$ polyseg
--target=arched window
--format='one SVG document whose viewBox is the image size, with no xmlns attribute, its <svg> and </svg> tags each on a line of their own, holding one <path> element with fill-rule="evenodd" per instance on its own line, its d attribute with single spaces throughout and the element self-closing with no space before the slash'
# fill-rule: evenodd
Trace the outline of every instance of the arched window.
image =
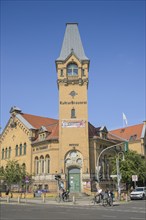
<svg viewBox="0 0 146 220">
<path fill-rule="evenodd" d="M 36 175 L 39 174 L 39 162 L 38 157 L 35 157 L 35 164 L 34 169 L 35 167 L 35 173 Z"/>
<path fill-rule="evenodd" d="M 25 142 L 23 148 L 24 148 L 24 152 L 23 150 L 24 155 L 26 155 L 26 144 Z"/>
<path fill-rule="evenodd" d="M 75 113 L 75 109 L 73 109 L 75 108 L 71 109 L 71 118 L 76 118 Z"/>
<path fill-rule="evenodd" d="M 5 159 L 7 159 L 8 155 L 8 149 L 6 147 L 5 152 Z"/>
<path fill-rule="evenodd" d="M 67 75 L 70 76 L 74 76 L 78 75 L 78 66 L 75 64 L 69 64 L 67 67 Z"/>
<path fill-rule="evenodd" d="M 49 155 L 46 155 L 45 160 L 46 164 L 45 165 L 46 171 L 45 169 L 46 172 L 44 173 L 50 173 L 50 159 Z"/>
<path fill-rule="evenodd" d="M 18 145 L 16 145 L 15 151 L 16 149 L 16 154 L 14 155 L 18 156 Z"/>
<path fill-rule="evenodd" d="M 22 155 L 22 144 L 20 144 L 20 155 Z"/>
<path fill-rule="evenodd" d="M 41 167 L 41 173 L 43 174 L 45 169 L 44 168 L 44 157 L 42 156 L 40 157 Z"/>
<path fill-rule="evenodd" d="M 4 159 L 4 149 L 2 149 L 2 159 Z"/>
<path fill-rule="evenodd" d="M 26 169 L 26 164 L 24 163 L 23 162 L 22 167 L 23 171 L 27 170 Z"/>
<path fill-rule="evenodd" d="M 8 158 L 12 157 L 11 156 L 11 147 L 9 147 Z"/>
</svg>

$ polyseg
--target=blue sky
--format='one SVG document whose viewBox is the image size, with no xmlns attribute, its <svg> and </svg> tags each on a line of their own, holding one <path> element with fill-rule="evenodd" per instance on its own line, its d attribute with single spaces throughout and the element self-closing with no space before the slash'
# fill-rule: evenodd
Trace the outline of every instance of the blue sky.
<svg viewBox="0 0 146 220">
<path fill-rule="evenodd" d="M 141 123 L 146 120 L 145 103 L 145 1 L 140 0 L 136 1 L 107 1 L 74 1 L 12 1 L 1 1 L 1 126 L 3 131 L 10 116 L 9 111 L 12 106 L 17 106 L 25 113 L 43 116 L 53 118 L 58 118 L 58 99 L 57 76 L 55 62 L 59 55 L 61 48 L 67 22 L 77 22 L 85 52 L 90 60 L 88 98 L 88 106 L 89 120 L 95 127 L 105 125 L 108 130 L 123 127 L 122 112 L 124 112 L 130 125 Z"/>
</svg>

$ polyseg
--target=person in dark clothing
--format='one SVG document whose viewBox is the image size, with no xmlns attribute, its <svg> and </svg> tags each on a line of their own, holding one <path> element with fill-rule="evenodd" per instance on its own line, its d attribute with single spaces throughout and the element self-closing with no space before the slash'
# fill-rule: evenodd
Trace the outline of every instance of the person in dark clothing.
<svg viewBox="0 0 146 220">
<path fill-rule="evenodd" d="M 8 189 L 7 188 L 6 195 L 9 195 L 10 190 Z"/>
</svg>

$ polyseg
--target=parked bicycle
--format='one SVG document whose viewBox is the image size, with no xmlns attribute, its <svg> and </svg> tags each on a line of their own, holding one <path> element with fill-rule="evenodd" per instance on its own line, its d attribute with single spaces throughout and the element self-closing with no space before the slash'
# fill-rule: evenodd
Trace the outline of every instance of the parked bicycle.
<svg viewBox="0 0 146 220">
<path fill-rule="evenodd" d="M 111 191 L 106 190 L 103 195 L 102 205 L 105 206 L 113 206 L 113 195 Z"/>
<path fill-rule="evenodd" d="M 90 201 L 91 206 L 92 205 L 99 204 L 102 202 L 102 196 L 100 195 L 95 195 Z"/>
<path fill-rule="evenodd" d="M 101 193 L 98 195 L 96 195 L 91 199 L 90 204 L 92 205 L 99 204 L 103 206 L 113 206 L 113 197 L 112 192 L 108 191 L 106 191 Z"/>
</svg>

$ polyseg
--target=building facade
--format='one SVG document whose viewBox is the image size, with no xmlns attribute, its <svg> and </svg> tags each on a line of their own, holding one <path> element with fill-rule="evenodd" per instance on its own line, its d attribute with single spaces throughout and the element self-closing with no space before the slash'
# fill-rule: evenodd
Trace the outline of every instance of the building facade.
<svg viewBox="0 0 146 220">
<path fill-rule="evenodd" d="M 1 141 L 0 150 L 1 154 L 0 159 L 0 166 L 5 167 L 8 160 L 17 160 L 18 162 L 26 167 L 27 172 L 33 175 L 33 182 L 32 189 L 47 189 L 51 192 L 57 191 L 57 183 L 55 179 L 55 174 L 60 174 L 64 187 L 69 189 L 72 192 L 84 192 L 89 193 L 95 189 L 95 182 L 97 175 L 97 161 L 98 157 L 103 150 L 112 145 L 119 143 L 122 139 L 117 139 L 114 131 L 109 132 L 105 126 L 99 127 L 95 127 L 88 122 L 88 83 L 89 65 L 90 61 L 85 54 L 79 32 L 77 23 L 67 23 L 66 29 L 60 54 L 56 61 L 57 79 L 57 83 L 59 95 L 59 119 L 47 118 L 24 113 L 17 107 L 12 107 L 10 111 L 10 118 L 6 126 L 1 135 Z M 101 179 L 104 185 L 112 184 L 110 176 L 111 172 L 110 159 L 111 155 L 115 154 L 115 151 L 106 151 L 102 155 L 99 161 Z M 143 128 L 143 145 L 145 148 L 145 131 Z M 122 150 L 123 144 L 115 149 L 118 151 Z M 116 135 L 120 138 L 120 134 Z M 142 154 L 146 154 L 144 150 Z"/>
<path fill-rule="evenodd" d="M 129 149 L 135 151 L 139 154 L 144 157 L 146 156 L 146 121 L 143 122 L 143 123 L 131 126 L 126 127 L 113 130 L 109 131 L 109 136 L 112 137 L 124 139 L 128 141 L 129 145 Z"/>
</svg>

